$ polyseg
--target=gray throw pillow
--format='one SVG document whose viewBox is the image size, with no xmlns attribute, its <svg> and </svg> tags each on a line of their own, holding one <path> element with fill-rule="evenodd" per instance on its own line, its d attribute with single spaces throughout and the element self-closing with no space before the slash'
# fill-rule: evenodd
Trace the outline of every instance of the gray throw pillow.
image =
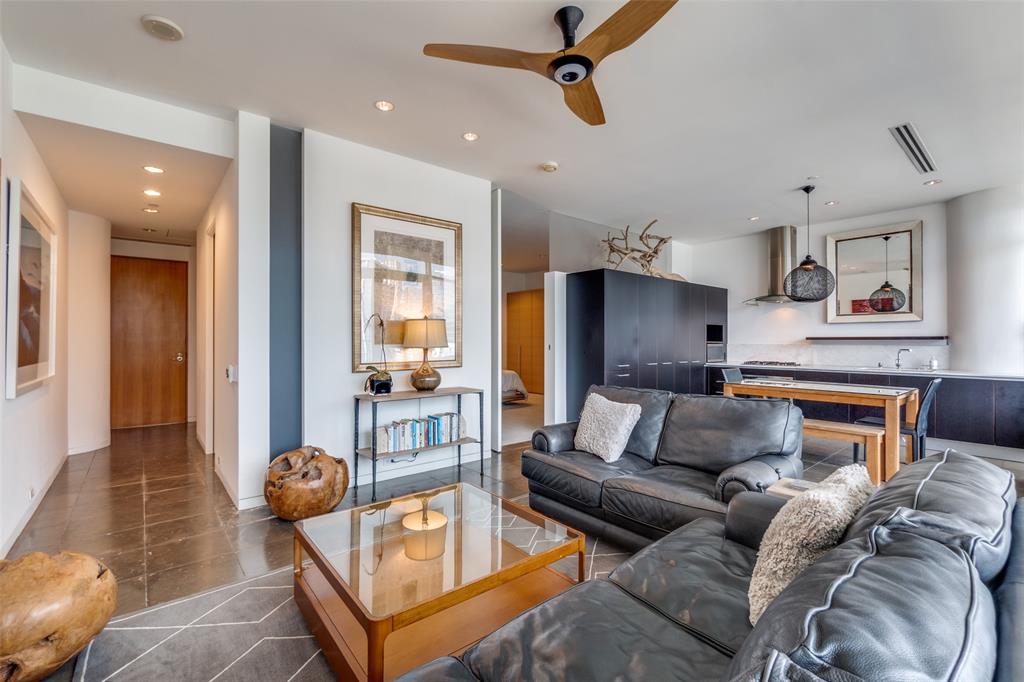
<svg viewBox="0 0 1024 682">
<path fill-rule="evenodd" d="M 594 454 L 607 462 L 614 462 L 621 457 L 633 429 L 641 415 L 641 407 L 635 404 L 613 402 L 596 393 L 590 393 L 585 402 L 574 439 L 574 448 Z"/>
<path fill-rule="evenodd" d="M 866 468 L 860 465 L 849 465 L 836 470 L 816 487 L 789 500 L 772 520 L 761 543 L 749 586 L 750 622 L 755 624 L 769 604 L 786 588 L 791 581 L 827 552 L 838 544 L 850 523 L 875 490 L 868 476 Z"/>
</svg>

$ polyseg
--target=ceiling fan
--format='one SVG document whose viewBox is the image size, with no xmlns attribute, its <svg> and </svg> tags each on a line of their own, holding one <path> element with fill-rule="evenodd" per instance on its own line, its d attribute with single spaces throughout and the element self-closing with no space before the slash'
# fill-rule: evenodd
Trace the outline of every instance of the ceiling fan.
<svg viewBox="0 0 1024 682">
<path fill-rule="evenodd" d="M 422 52 L 428 56 L 477 64 L 527 70 L 549 78 L 561 86 L 566 104 L 579 118 L 591 125 L 605 124 L 604 112 L 593 81 L 593 72 L 605 57 L 630 45 L 645 33 L 666 14 L 678 0 L 631 0 L 576 45 L 576 31 L 584 16 L 583 11 L 577 6 L 565 6 L 557 11 L 553 18 L 563 34 L 564 50 L 548 53 L 533 53 L 495 47 L 449 44 L 426 44 Z"/>
</svg>

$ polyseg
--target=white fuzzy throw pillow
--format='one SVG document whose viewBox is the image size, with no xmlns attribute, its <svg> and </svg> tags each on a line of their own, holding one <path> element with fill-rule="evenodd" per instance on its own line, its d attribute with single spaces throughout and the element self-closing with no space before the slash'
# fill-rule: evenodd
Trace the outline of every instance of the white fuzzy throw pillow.
<svg viewBox="0 0 1024 682">
<path fill-rule="evenodd" d="M 762 540 L 749 587 L 750 621 L 754 625 L 772 601 L 787 587 L 790 582 L 839 542 L 849 524 L 875 490 L 863 465 L 849 465 L 836 470 L 816 487 L 796 496 L 785 504 L 771 522 Z"/>
<path fill-rule="evenodd" d="M 613 402 L 596 393 L 590 393 L 583 408 L 574 440 L 575 449 L 595 454 L 607 462 L 614 462 L 621 457 L 633 429 L 641 415 L 641 406 L 634 404 Z"/>
</svg>

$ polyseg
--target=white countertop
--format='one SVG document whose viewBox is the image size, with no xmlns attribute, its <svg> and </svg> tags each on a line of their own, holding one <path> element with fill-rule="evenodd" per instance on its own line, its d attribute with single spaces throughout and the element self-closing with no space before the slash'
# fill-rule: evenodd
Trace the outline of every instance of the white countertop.
<svg viewBox="0 0 1024 682">
<path fill-rule="evenodd" d="M 873 367 L 829 365 L 801 365 L 797 366 L 783 365 L 756 365 L 743 363 L 716 362 L 706 363 L 706 367 L 736 367 L 744 369 L 756 370 L 825 371 L 862 374 L 874 373 L 892 375 L 929 376 L 1001 380 L 1024 380 L 1024 376 L 1016 375 L 1005 375 L 942 369 L 931 370 L 926 368 L 906 368 L 898 369 L 891 367 Z"/>
</svg>

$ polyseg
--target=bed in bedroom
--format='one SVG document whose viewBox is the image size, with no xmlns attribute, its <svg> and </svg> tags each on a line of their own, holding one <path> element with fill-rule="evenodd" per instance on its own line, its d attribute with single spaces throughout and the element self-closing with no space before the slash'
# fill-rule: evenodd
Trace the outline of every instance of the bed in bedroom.
<svg viewBox="0 0 1024 682">
<path fill-rule="evenodd" d="M 505 404 L 526 400 L 529 394 L 524 383 L 521 378 L 515 371 L 509 370 L 502 370 L 502 402 Z"/>
</svg>

